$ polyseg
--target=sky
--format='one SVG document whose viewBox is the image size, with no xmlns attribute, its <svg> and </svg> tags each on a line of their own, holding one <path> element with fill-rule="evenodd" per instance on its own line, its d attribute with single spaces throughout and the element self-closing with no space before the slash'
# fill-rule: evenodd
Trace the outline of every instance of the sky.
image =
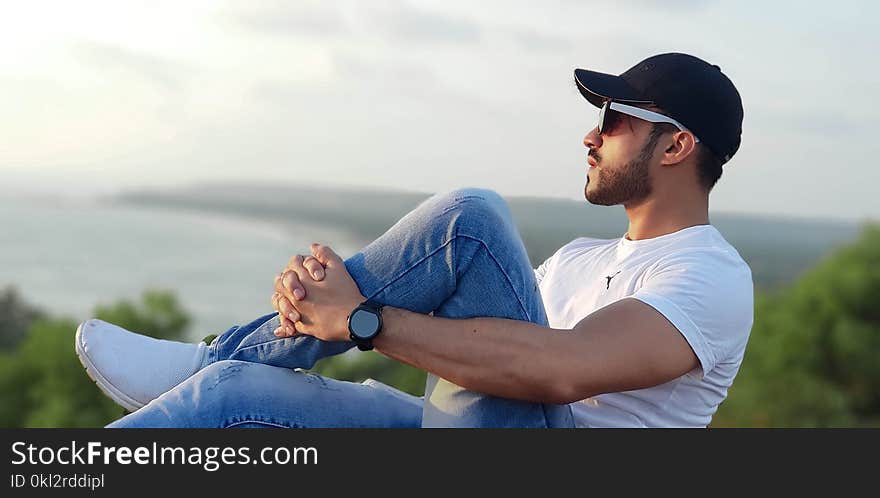
<svg viewBox="0 0 880 498">
<path fill-rule="evenodd" d="M 27 193 L 86 196 L 133 188 L 174 186 L 209 181 L 260 181 L 302 185 L 388 188 L 433 192 L 464 186 L 488 187 L 506 195 L 527 195 L 582 199 L 587 165 L 583 137 L 596 123 L 597 111 L 576 92 L 571 74 L 575 66 L 618 74 L 645 58 L 663 52 L 687 52 L 720 66 L 736 85 L 744 102 L 743 144 L 710 197 L 712 211 L 855 220 L 880 219 L 878 149 L 880 70 L 875 62 L 880 44 L 880 3 L 842 0 L 831 3 L 806 1 L 619 0 L 469 1 L 440 0 L 198 1 L 0 1 L 0 195 Z"/>
</svg>

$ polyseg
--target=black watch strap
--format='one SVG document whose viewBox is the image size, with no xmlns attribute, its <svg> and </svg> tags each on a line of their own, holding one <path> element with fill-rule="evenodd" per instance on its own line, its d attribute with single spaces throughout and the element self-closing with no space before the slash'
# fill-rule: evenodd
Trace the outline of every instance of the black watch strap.
<svg viewBox="0 0 880 498">
<path fill-rule="evenodd" d="M 382 318 L 381 313 L 384 306 L 383 304 L 370 300 L 366 300 L 355 308 L 349 317 L 349 324 L 350 338 L 361 351 L 368 351 L 373 349 L 373 339 L 382 331 Z M 350 318 L 357 310 L 368 310 L 374 313 L 378 319 L 378 327 L 375 333 L 370 338 L 363 338 L 355 335 L 351 330 Z"/>
</svg>

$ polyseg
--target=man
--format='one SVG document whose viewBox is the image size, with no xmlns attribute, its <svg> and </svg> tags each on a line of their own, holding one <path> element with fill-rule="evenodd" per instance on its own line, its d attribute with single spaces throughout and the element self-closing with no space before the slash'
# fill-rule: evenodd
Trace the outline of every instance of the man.
<svg viewBox="0 0 880 498">
<path fill-rule="evenodd" d="M 740 366 L 753 318 L 753 288 L 750 269 L 708 220 L 708 197 L 725 164 L 739 148 L 743 113 L 739 93 L 718 67 L 686 54 L 662 54 L 647 59 L 618 76 L 576 69 L 575 81 L 583 97 L 600 109 L 598 125 L 585 136 L 589 167 L 585 196 L 592 204 L 624 205 L 629 219 L 627 234 L 613 241 L 577 237 L 533 271 L 504 201 L 491 191 L 466 189 L 430 198 L 355 256 L 343 262 L 329 247 L 314 245 L 310 258 L 294 257 L 276 281 L 273 302 L 276 312 L 225 332 L 209 345 L 157 341 L 94 319 L 81 324 L 76 343 L 81 360 L 103 391 L 134 412 L 113 423 L 111 427 L 177 426 L 382 427 L 705 427 L 724 398 Z M 416 398 L 371 380 L 359 385 L 301 372 L 320 358 L 356 346 L 378 352 L 429 372 L 424 398 Z"/>
</svg>

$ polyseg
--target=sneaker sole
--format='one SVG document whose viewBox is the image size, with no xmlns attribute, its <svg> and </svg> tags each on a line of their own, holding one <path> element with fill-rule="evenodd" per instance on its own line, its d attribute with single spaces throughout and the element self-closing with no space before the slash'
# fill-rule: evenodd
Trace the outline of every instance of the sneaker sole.
<svg viewBox="0 0 880 498">
<path fill-rule="evenodd" d="M 82 342 L 82 329 L 86 322 L 83 322 L 78 326 L 75 337 L 75 347 L 77 355 L 88 376 L 107 397 L 130 412 L 133 412 L 145 405 L 133 399 L 125 394 L 104 377 L 96 367 L 86 352 Z"/>
</svg>

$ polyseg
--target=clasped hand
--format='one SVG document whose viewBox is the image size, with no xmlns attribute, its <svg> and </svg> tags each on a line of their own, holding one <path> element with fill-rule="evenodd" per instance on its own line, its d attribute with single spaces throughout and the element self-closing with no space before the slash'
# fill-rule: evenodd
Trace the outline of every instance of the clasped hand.
<svg viewBox="0 0 880 498">
<path fill-rule="evenodd" d="M 279 312 L 280 325 L 274 332 L 277 337 L 290 337 L 298 333 L 310 335 L 326 341 L 339 341 L 350 340 L 347 323 L 348 316 L 356 306 L 365 300 L 342 260 L 330 247 L 315 243 L 311 245 L 312 255 L 304 257 L 300 255 L 293 256 L 281 273 L 276 276 L 274 282 L 275 291 L 272 297 L 272 303 L 275 310 Z"/>
</svg>

